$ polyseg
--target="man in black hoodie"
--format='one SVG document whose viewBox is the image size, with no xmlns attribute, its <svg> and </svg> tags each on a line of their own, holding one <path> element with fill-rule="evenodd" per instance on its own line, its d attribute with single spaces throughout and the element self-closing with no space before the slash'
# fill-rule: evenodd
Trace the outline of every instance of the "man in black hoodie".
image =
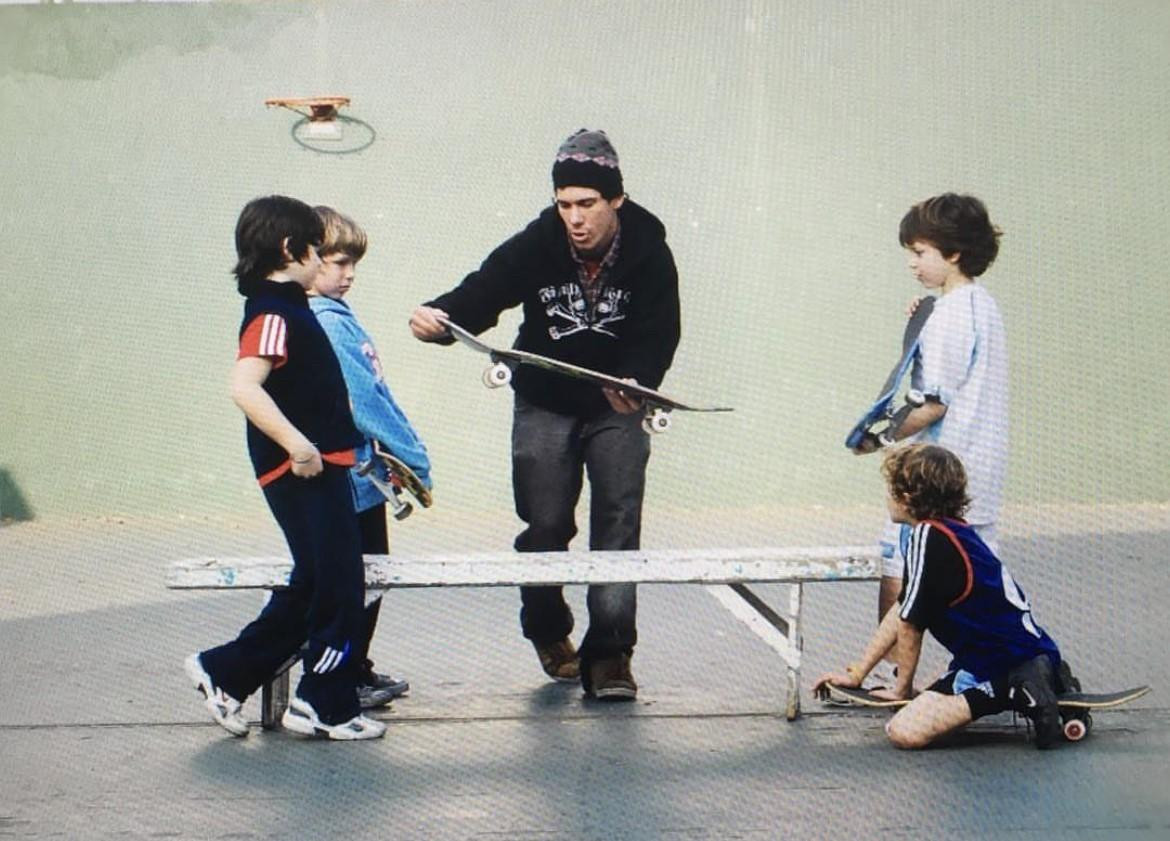
<svg viewBox="0 0 1170 841">
<path fill-rule="evenodd" d="M 415 309 L 409 323 L 418 340 L 451 343 L 440 316 L 478 334 L 496 325 L 502 310 L 522 305 L 524 317 L 513 347 L 600 371 L 657 389 L 672 361 L 680 333 L 677 272 L 661 221 L 625 196 L 617 154 L 604 132 L 581 129 L 562 143 L 552 169 L 555 203 L 496 249 L 454 289 Z M 576 534 L 575 509 L 586 472 L 591 487 L 590 548 L 598 551 L 639 549 L 641 511 L 650 443 L 641 426 L 640 403 L 618 390 L 606 389 L 530 366 L 522 366 L 514 373 L 513 484 L 517 514 L 528 525 L 514 541 L 517 551 L 562 551 Z M 557 680 L 581 680 L 586 692 L 601 699 L 632 700 L 637 688 L 629 667 L 636 638 L 636 589 L 634 585 L 594 585 L 588 591 L 589 626 L 578 655 L 569 638 L 574 620 L 559 587 L 521 587 L 523 635 L 533 642 L 545 672 Z"/>
</svg>

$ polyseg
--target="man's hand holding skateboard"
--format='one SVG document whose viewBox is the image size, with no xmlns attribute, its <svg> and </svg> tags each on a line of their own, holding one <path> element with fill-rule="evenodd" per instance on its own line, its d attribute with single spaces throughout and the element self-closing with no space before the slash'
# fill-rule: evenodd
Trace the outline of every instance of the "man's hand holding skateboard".
<svg viewBox="0 0 1170 841">
<path fill-rule="evenodd" d="M 441 319 L 449 319 L 448 315 L 444 310 L 424 305 L 418 305 L 409 319 L 409 325 L 413 335 L 421 341 L 432 342 L 450 335 L 446 325 Z"/>
<path fill-rule="evenodd" d="M 603 387 L 602 391 L 613 410 L 620 414 L 631 414 L 642 409 L 645 401 L 641 398 L 628 395 L 620 389 Z M 632 385 L 637 385 L 636 379 L 628 378 L 622 379 Z"/>
</svg>

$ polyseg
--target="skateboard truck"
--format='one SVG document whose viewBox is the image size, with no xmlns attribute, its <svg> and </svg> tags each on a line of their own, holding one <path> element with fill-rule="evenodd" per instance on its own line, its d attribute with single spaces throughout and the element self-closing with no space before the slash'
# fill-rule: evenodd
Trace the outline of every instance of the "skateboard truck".
<svg viewBox="0 0 1170 841">
<path fill-rule="evenodd" d="M 369 478 L 386 498 L 390 506 L 392 514 L 396 520 L 405 520 L 413 511 L 413 503 L 404 495 L 409 494 L 425 508 L 430 507 L 433 503 L 432 495 L 411 468 L 383 448 L 380 442 L 374 440 L 372 457 L 356 465 L 356 474 Z"/>
<path fill-rule="evenodd" d="M 877 435 L 878 443 L 883 447 L 892 446 L 896 441 L 895 436 L 911 412 L 915 409 L 925 404 L 926 400 L 925 395 L 919 390 L 910 388 L 905 397 L 906 402 L 899 410 L 890 415 L 889 424 Z"/>
<path fill-rule="evenodd" d="M 395 481 L 394 475 L 387 470 L 388 478 L 379 475 L 379 467 L 383 467 L 375 456 L 356 465 L 356 471 L 358 475 L 368 477 L 386 498 L 390 506 L 391 512 L 396 520 L 405 520 L 413 511 L 413 505 L 402 497 L 402 486 Z"/>
<path fill-rule="evenodd" d="M 660 407 L 647 407 L 642 423 L 643 430 L 649 434 L 657 434 L 666 432 L 671 428 L 672 420 L 667 409 Z M 482 375 L 482 381 L 487 388 L 498 388 L 510 384 L 513 376 L 512 368 L 504 360 L 499 360 L 485 369 Z"/>
</svg>

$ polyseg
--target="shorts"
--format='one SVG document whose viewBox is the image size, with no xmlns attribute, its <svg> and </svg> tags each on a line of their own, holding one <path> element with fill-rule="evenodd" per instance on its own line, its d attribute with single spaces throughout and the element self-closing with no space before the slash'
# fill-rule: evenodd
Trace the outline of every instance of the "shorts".
<svg viewBox="0 0 1170 841">
<path fill-rule="evenodd" d="M 971 674 L 962 670 L 949 671 L 925 690 L 949 696 L 961 695 L 967 700 L 973 720 L 1012 709 L 1009 699 L 1009 688 L 1006 674 L 991 680 L 979 681 Z"/>
</svg>

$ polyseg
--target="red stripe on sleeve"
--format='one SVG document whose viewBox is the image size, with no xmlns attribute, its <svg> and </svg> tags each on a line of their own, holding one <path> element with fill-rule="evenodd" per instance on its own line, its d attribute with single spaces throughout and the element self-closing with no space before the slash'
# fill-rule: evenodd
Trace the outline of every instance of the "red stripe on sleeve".
<svg viewBox="0 0 1170 841">
<path fill-rule="evenodd" d="M 286 346 L 287 326 L 282 316 L 274 313 L 264 313 L 256 317 L 248 324 L 240 338 L 240 344 L 237 358 L 260 357 L 272 360 L 276 369 L 287 363 L 287 350 Z"/>
</svg>

